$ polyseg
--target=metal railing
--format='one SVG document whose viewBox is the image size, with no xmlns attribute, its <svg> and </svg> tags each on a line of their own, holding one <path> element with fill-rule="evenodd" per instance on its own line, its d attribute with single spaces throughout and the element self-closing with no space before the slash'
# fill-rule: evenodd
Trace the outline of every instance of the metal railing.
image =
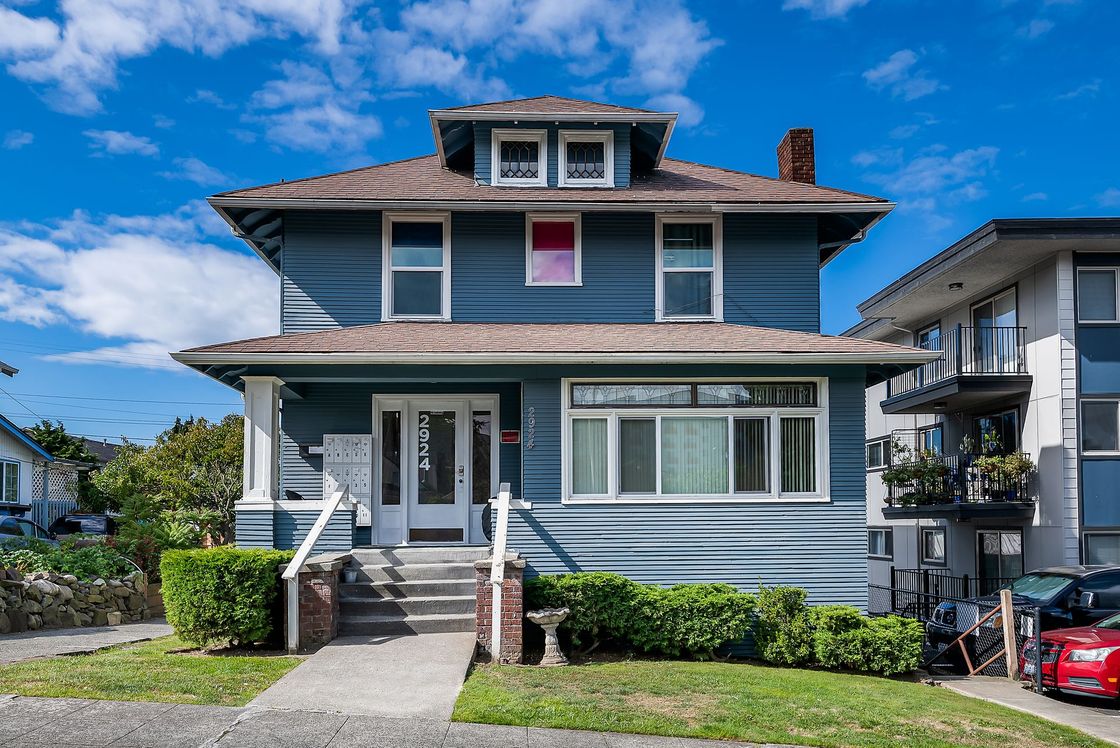
<svg viewBox="0 0 1120 748">
<path fill-rule="evenodd" d="M 499 491 L 495 501 L 495 511 L 490 582 L 491 583 L 491 657 L 493 662 L 501 663 L 501 640 L 502 602 L 509 513 L 511 498 L 510 483 L 504 482 L 499 485 Z"/>
<path fill-rule="evenodd" d="M 941 352 L 941 358 L 908 372 L 893 377 L 888 381 L 887 398 L 902 395 L 936 384 L 952 377 L 966 375 L 1027 374 L 1025 355 L 1026 327 L 968 327 L 959 325 L 919 345 L 922 349 Z"/>
<path fill-rule="evenodd" d="M 944 599 L 960 599 L 992 594 L 1006 584 L 1014 581 L 1015 577 L 1007 578 L 970 577 L 969 575 L 952 575 L 948 571 L 935 569 L 901 569 L 890 566 L 890 587 L 899 595 L 910 593 L 918 593 Z"/>
<path fill-rule="evenodd" d="M 960 453 L 955 455 L 930 455 L 906 462 L 891 465 L 882 477 L 889 486 L 886 501 L 889 506 L 917 506 L 961 503 L 1026 502 L 1033 501 L 1029 474 L 1010 474 L 1000 469 L 995 461 L 1008 455 L 981 455 Z M 1029 453 L 1014 453 L 1029 460 Z"/>
<path fill-rule="evenodd" d="M 349 498 L 349 484 L 338 487 L 326 502 L 320 514 L 297 550 L 291 562 L 288 563 L 282 574 L 287 590 L 286 612 L 287 628 L 287 648 L 289 653 L 295 654 L 299 647 L 299 611 L 298 576 L 329 521 L 342 502 Z"/>
</svg>

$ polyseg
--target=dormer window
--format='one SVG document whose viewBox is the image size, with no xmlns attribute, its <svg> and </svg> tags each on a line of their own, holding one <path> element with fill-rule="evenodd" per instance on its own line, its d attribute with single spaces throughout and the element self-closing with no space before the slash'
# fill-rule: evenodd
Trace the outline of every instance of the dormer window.
<svg viewBox="0 0 1120 748">
<path fill-rule="evenodd" d="M 546 132 L 542 130 L 497 129 L 493 130 L 492 152 L 492 181 L 493 185 L 516 186 L 547 186 L 546 162 L 544 156 L 547 150 Z"/>
<path fill-rule="evenodd" d="M 559 187 L 614 187 L 613 168 L 613 132 L 577 131 L 561 131 L 559 137 Z"/>
</svg>

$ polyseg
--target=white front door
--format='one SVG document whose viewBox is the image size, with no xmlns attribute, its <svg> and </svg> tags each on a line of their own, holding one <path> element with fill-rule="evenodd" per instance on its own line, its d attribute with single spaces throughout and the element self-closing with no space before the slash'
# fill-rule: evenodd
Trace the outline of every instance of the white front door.
<svg viewBox="0 0 1120 748">
<path fill-rule="evenodd" d="M 411 479 L 407 481 L 408 542 L 462 542 L 466 540 L 469 494 L 468 488 L 469 424 L 466 402 L 462 400 L 437 401 L 413 400 L 409 402 L 407 438 L 409 471 Z"/>
<path fill-rule="evenodd" d="M 490 395 L 455 396 L 392 396 L 375 396 L 374 418 L 373 493 L 374 514 L 373 543 L 389 545 L 417 543 L 483 543 L 482 514 L 498 482 L 498 452 L 495 430 L 497 425 L 498 399 Z"/>
</svg>

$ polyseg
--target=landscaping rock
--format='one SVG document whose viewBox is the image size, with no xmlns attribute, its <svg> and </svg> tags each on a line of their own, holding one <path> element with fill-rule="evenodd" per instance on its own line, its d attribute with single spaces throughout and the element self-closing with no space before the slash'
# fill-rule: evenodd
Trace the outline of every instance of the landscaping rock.
<svg viewBox="0 0 1120 748">
<path fill-rule="evenodd" d="M 120 625 L 122 618 L 122 614 L 119 612 L 112 612 L 107 614 L 107 625 L 113 626 Z"/>
<path fill-rule="evenodd" d="M 38 572 L 12 579 L 11 569 L 0 569 L 0 634 L 43 628 L 100 625 L 116 625 L 120 623 L 143 620 L 151 615 L 145 592 L 147 587 L 145 577 L 137 571 L 122 579 L 97 579 L 91 582 L 80 581 L 75 575 Z"/>
<path fill-rule="evenodd" d="M 108 613 L 103 610 L 97 610 L 93 612 L 92 625 L 97 626 L 102 626 L 107 625 L 107 619 Z"/>
<path fill-rule="evenodd" d="M 121 598 L 126 598 L 133 594 L 132 590 L 129 589 L 118 583 L 118 586 L 114 586 L 112 590 L 113 594 Z M 109 586 L 112 586 L 111 582 Z"/>
<path fill-rule="evenodd" d="M 27 628 L 30 630 L 39 630 L 42 626 L 42 618 L 36 614 L 29 614 L 27 617 Z"/>
<path fill-rule="evenodd" d="M 11 632 L 11 622 L 7 614 L 0 612 L 0 634 L 6 634 Z"/>
</svg>

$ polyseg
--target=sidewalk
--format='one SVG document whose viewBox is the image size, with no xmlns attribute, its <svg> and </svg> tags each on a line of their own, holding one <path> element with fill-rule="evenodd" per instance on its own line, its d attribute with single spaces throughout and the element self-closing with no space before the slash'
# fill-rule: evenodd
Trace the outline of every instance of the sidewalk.
<svg viewBox="0 0 1120 748">
<path fill-rule="evenodd" d="M 322 712 L 144 703 L 0 696 L 0 746 L 7 748 L 88 748 L 92 747 L 131 748 L 594 748 L 722 748 L 749 745 L 729 742 L 458 723 L 431 719 L 380 717 Z"/>
<path fill-rule="evenodd" d="M 953 678 L 937 677 L 942 686 L 959 693 L 1022 711 L 1075 728 L 1107 742 L 1120 746 L 1120 707 L 1101 701 L 1082 699 L 1075 702 L 1038 694 L 1004 678 L 975 677 L 969 678 Z"/>
<path fill-rule="evenodd" d="M 0 665 L 27 659 L 85 653 L 119 644 L 148 640 L 173 634 L 173 628 L 162 619 L 152 619 L 148 621 L 114 626 L 47 629 L 0 636 Z"/>
</svg>

